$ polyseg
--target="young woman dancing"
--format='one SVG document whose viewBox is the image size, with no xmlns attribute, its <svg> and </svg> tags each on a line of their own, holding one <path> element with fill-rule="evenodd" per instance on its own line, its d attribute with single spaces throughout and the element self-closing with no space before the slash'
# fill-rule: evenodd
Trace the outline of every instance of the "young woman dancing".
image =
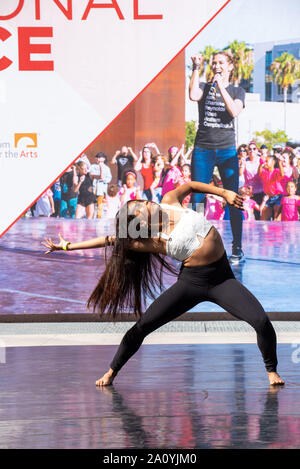
<svg viewBox="0 0 300 469">
<path fill-rule="evenodd" d="M 202 301 L 211 301 L 225 309 L 238 319 L 244 320 L 254 328 L 257 334 L 257 342 L 262 355 L 271 385 L 285 384 L 277 373 L 276 335 L 272 325 L 260 303 L 243 285 L 236 280 L 228 261 L 221 237 L 215 227 L 205 218 L 203 213 L 182 207 L 182 202 L 191 192 L 215 194 L 223 197 L 227 203 L 241 210 L 243 206 L 243 198 L 234 192 L 203 183 L 191 181 L 166 194 L 160 204 L 148 201 L 132 200 L 122 207 L 116 217 L 116 236 L 107 236 L 76 243 L 67 242 L 60 236 L 60 244 L 54 244 L 51 239 L 46 239 L 43 244 L 47 249 L 46 253 L 59 250 L 73 250 L 112 246 L 111 256 L 104 272 L 88 301 L 88 305 L 101 314 L 109 313 L 114 319 L 118 313 L 131 309 L 140 318 L 133 327 L 127 331 L 110 365 L 110 369 L 95 383 L 99 386 L 110 385 L 120 370 L 132 355 L 138 350 L 146 336 L 158 328 L 189 310 Z M 142 312 L 147 294 L 153 298 L 156 285 L 162 286 L 162 271 L 164 267 L 175 274 L 175 269 L 164 260 L 166 255 L 182 262 L 177 282 L 155 299 L 143 315 Z"/>
</svg>

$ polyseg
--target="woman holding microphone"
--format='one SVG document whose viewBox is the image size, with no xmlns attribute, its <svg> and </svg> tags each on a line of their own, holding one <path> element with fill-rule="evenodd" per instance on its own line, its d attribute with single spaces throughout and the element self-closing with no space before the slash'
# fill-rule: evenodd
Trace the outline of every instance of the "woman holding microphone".
<svg viewBox="0 0 300 469">
<path fill-rule="evenodd" d="M 230 84 L 230 80 L 234 67 L 232 57 L 225 52 L 221 51 L 213 55 L 212 65 L 213 79 L 211 83 L 200 82 L 199 75 L 199 70 L 202 66 L 203 58 L 201 54 L 196 54 L 192 57 L 193 69 L 189 87 L 189 96 L 191 100 L 198 102 L 199 118 L 199 125 L 195 140 L 191 164 L 192 174 L 192 180 L 207 183 L 211 181 L 214 167 L 217 166 L 225 189 L 238 192 L 239 178 L 239 166 L 236 147 L 234 120 L 240 113 L 244 107 L 245 93 L 244 89 Z M 229 206 L 230 219 L 233 238 L 232 247 L 232 254 L 229 258 L 230 263 L 235 264 L 244 261 L 244 255 L 242 249 L 242 213 L 233 206 Z M 204 201 L 204 194 L 192 194 L 193 209 L 196 209 L 196 204 Z"/>
</svg>

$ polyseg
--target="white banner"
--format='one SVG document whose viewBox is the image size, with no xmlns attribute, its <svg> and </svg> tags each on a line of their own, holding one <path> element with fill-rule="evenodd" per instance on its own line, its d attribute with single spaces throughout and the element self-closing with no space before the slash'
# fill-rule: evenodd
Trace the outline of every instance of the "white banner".
<svg viewBox="0 0 300 469">
<path fill-rule="evenodd" d="M 107 1 L 77 0 L 5 0 L 0 2 L 0 98 L 1 110 L 0 145 L 0 236 L 26 209 L 146 86 L 228 2 L 223 0 L 115 0 Z"/>
</svg>

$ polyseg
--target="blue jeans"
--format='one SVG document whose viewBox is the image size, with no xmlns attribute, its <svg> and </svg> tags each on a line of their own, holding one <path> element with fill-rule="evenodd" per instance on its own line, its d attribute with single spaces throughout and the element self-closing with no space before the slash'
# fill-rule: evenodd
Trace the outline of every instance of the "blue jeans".
<svg viewBox="0 0 300 469">
<path fill-rule="evenodd" d="M 191 164 L 191 177 L 193 181 L 197 181 L 209 184 L 212 178 L 214 167 L 217 166 L 219 171 L 224 188 L 233 191 L 238 192 L 239 178 L 239 168 L 237 154 L 235 146 L 234 146 L 223 149 L 212 150 L 199 147 L 195 147 L 193 152 Z M 233 247 L 241 247 L 242 241 L 242 211 L 232 206 L 229 206 L 230 221 L 233 237 Z M 195 209 L 196 204 L 203 202 L 206 194 L 197 193 L 193 193 L 191 201 Z"/>
<path fill-rule="evenodd" d="M 142 194 L 145 199 L 151 201 L 152 201 L 152 194 L 150 189 L 146 189 L 148 190 L 143 190 L 143 194 Z"/>
<path fill-rule="evenodd" d="M 71 218 L 75 218 L 75 214 L 77 203 L 77 197 L 66 200 L 61 200 L 60 215 L 60 217 L 66 218 L 70 217 Z"/>
</svg>

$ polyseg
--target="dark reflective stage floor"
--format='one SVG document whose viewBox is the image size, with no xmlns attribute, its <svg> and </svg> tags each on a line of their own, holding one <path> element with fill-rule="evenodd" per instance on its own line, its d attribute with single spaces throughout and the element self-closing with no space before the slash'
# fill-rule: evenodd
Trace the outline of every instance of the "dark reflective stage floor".
<svg viewBox="0 0 300 469">
<path fill-rule="evenodd" d="M 103 220 L 68 220 L 35 218 L 19 220 L 0 240 L 0 274 L 1 314 L 46 313 L 85 313 L 88 296 L 103 270 L 104 262 L 104 250 L 91 250 L 52 254 L 48 256 L 43 255 L 43 248 L 40 243 L 46 236 L 56 239 L 59 232 L 68 240 L 76 241 L 104 235 L 114 232 L 113 221 Z M 300 237 L 300 222 L 257 222 L 244 223 L 243 234 L 243 247 L 247 259 L 245 265 L 234 268 L 235 275 L 260 300 L 266 311 L 299 311 L 300 257 L 299 241 Z M 231 253 L 231 232 L 228 220 L 215 223 L 221 234 L 228 253 Z M 190 311 L 223 311 L 216 305 L 205 302 Z M 166 276 L 165 281 L 166 287 L 176 281 L 174 277 Z"/>
<path fill-rule="evenodd" d="M 102 389 L 96 388 L 95 381 L 106 369 L 117 347 L 110 346 L 24 347 L 6 349 L 6 363 L 0 363 L 1 380 L 0 403 L 0 448 L 230 448 L 300 448 L 300 397 L 299 350 L 288 344 L 279 344 L 280 373 L 286 380 L 285 387 L 272 389 L 268 385 L 267 377 L 256 346 L 252 344 L 221 345 L 206 345 L 146 345 L 130 360 L 117 377 L 113 386 Z"/>
</svg>

